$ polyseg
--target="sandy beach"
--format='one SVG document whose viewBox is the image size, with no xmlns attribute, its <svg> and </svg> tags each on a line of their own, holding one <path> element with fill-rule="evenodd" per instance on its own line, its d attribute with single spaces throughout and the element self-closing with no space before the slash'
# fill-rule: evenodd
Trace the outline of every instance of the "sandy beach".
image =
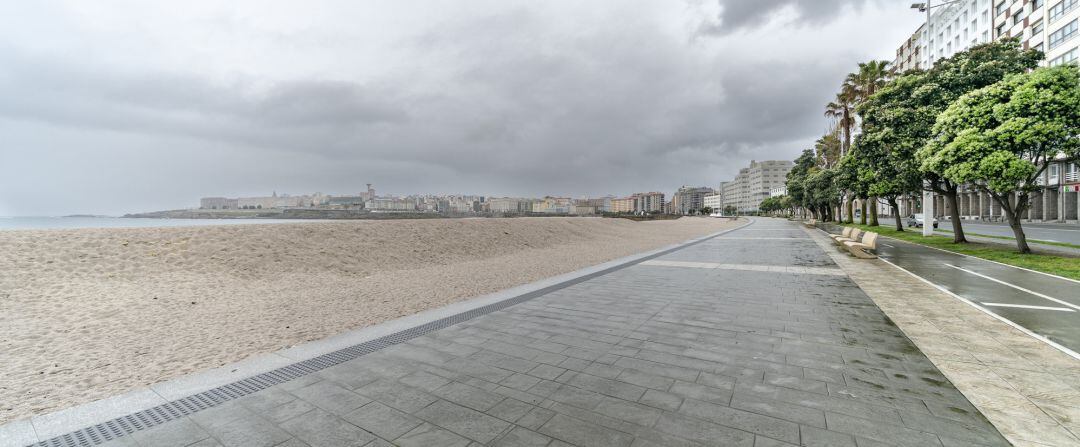
<svg viewBox="0 0 1080 447">
<path fill-rule="evenodd" d="M 406 220 L 164 228 L 0 231 L 0 423 L 96 400 L 164 380 L 458 301 L 718 231 L 735 224 L 708 218 L 685 218 L 673 221 L 636 222 L 620 219 L 580 218 L 525 218 L 513 219 Z"/>
</svg>

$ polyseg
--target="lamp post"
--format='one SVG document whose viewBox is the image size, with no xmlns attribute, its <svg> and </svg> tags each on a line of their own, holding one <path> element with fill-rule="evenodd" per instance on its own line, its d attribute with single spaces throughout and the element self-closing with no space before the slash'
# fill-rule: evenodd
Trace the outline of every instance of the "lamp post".
<svg viewBox="0 0 1080 447">
<path fill-rule="evenodd" d="M 926 21 L 924 26 L 926 50 L 926 59 L 927 63 L 925 69 L 930 70 L 932 53 L 931 55 L 930 42 L 932 34 L 931 27 L 931 13 L 932 8 L 940 7 L 959 2 L 960 0 L 947 1 L 933 6 L 929 0 L 924 3 L 913 3 L 910 7 L 926 13 Z M 935 199 L 933 190 L 930 187 L 929 181 L 925 181 L 922 203 L 922 209 L 924 217 L 924 222 L 922 230 L 923 236 L 929 236 L 933 235 L 934 229 L 933 224 Z"/>
</svg>

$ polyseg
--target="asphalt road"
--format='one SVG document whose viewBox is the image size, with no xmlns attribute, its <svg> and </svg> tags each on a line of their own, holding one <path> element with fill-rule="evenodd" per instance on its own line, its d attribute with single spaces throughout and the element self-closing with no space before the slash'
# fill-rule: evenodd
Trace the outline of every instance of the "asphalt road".
<svg viewBox="0 0 1080 447">
<path fill-rule="evenodd" d="M 1028 239 L 1034 239 L 1046 241 L 1071 243 L 1080 245 L 1080 225 L 1074 224 L 1045 224 L 1023 223 L 1022 226 Z M 969 221 L 962 221 L 962 225 L 965 232 L 996 236 L 1013 237 L 1013 232 L 1007 224 Z M 939 221 L 939 232 L 943 229 L 951 230 L 952 223 L 948 221 Z"/>
<path fill-rule="evenodd" d="M 1035 272 L 887 238 L 880 238 L 878 244 L 879 257 L 910 272 L 988 312 L 1049 340 L 1059 348 L 1080 360 L 1080 301 L 1080 282 Z"/>
</svg>

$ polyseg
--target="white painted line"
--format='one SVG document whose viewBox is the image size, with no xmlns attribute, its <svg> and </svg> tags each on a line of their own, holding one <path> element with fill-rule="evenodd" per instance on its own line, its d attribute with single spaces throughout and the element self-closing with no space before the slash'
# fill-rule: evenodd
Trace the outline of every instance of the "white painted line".
<svg viewBox="0 0 1080 447">
<path fill-rule="evenodd" d="M 1060 307 L 1033 306 L 1031 305 L 1010 304 L 1004 303 L 997 303 L 981 302 L 981 304 L 985 306 L 1000 307 L 1017 308 L 1037 310 L 1049 310 L 1054 311 L 1075 312 L 1073 309 Z"/>
<path fill-rule="evenodd" d="M 675 261 L 658 260 L 650 260 L 639 263 L 639 265 L 691 268 L 750 271 L 781 273 L 841 276 L 846 276 L 846 274 L 842 269 L 836 268 L 769 265 L 728 264 L 701 262 Z"/>
<path fill-rule="evenodd" d="M 793 240 L 812 240 L 809 238 L 780 237 L 719 237 L 714 240 Z"/>
<path fill-rule="evenodd" d="M 1005 323 L 1018 330 L 1032 337 L 1045 343 L 1077 360 L 1080 360 L 1080 354 L 1024 327 L 993 312 L 986 308 L 956 294 L 943 287 L 938 285 L 907 270 L 887 260 L 879 258 L 880 260 L 896 268 L 901 270 L 931 286 L 969 305 L 994 318 Z"/>
<path fill-rule="evenodd" d="M 1080 310 L 1080 306 L 1027 289 L 998 279 L 963 268 L 951 264 L 945 263 L 946 266 L 966 272 L 998 283 L 1030 294 L 1060 304 L 1079 310 Z"/>
<path fill-rule="evenodd" d="M 960 256 L 967 258 L 988 262 L 1008 267 L 1026 271 L 1051 277 L 1080 284 L 1080 280 L 1073 279 L 1053 274 L 1047 273 L 1007 264 L 996 261 L 980 258 L 939 248 L 905 241 L 901 241 L 910 244 Z M 881 237 L 899 241 L 901 240 L 882 235 Z"/>
<path fill-rule="evenodd" d="M 882 245 L 892 248 L 897 248 L 894 246 L 889 244 L 885 244 L 883 243 Z"/>
</svg>

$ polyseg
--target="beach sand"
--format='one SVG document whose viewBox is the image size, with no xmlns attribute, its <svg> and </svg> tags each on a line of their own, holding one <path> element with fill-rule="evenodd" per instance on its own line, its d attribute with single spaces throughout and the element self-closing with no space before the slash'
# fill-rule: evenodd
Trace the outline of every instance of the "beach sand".
<svg viewBox="0 0 1080 447">
<path fill-rule="evenodd" d="M 517 219 L 442 219 L 155 228 L 0 231 L 0 423 L 100 399 L 175 377 L 492 292 L 718 231 L 736 224 L 702 217 L 650 222 L 594 218 L 521 218 Z"/>
</svg>

